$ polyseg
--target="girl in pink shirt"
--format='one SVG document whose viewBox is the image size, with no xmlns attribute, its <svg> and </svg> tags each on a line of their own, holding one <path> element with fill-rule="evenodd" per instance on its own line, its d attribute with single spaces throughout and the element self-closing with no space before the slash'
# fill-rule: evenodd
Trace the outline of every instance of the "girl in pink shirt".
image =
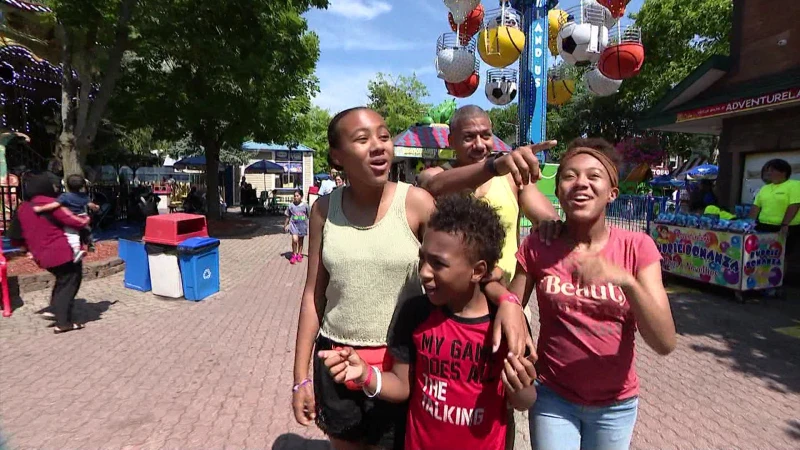
<svg viewBox="0 0 800 450">
<path fill-rule="evenodd" d="M 556 194 L 566 216 L 566 231 L 548 246 L 533 234 L 525 240 L 517 253 L 518 268 L 510 290 L 526 300 L 536 288 L 541 325 L 537 348 L 538 400 L 529 414 L 533 449 L 628 449 L 637 414 L 639 384 L 635 368 L 634 338 L 637 329 L 649 346 L 662 355 L 670 353 L 676 345 L 675 327 L 661 276 L 660 255 L 654 243 L 646 234 L 609 227 L 606 223 L 606 206 L 618 197 L 618 171 L 613 159 L 613 146 L 601 139 L 579 139 L 571 143 L 556 173 Z"/>
</svg>

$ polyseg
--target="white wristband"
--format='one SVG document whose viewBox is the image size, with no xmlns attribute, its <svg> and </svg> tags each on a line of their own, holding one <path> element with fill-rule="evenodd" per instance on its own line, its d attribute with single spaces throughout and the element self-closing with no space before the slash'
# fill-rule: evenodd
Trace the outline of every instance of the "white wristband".
<svg viewBox="0 0 800 450">
<path fill-rule="evenodd" d="M 377 367 L 373 366 L 370 368 L 373 369 L 375 373 L 376 381 L 376 389 L 374 393 L 370 393 L 366 385 L 362 388 L 363 392 L 370 398 L 374 398 L 380 394 L 382 387 L 382 373 Z"/>
</svg>

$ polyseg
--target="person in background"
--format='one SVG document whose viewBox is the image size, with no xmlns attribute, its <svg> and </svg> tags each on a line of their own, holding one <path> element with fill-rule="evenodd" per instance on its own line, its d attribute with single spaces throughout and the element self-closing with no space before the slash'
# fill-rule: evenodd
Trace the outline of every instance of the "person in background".
<svg viewBox="0 0 800 450">
<path fill-rule="evenodd" d="M 714 205 L 718 202 L 717 197 L 714 191 L 714 182 L 711 180 L 701 180 L 698 185 L 690 194 L 689 207 L 690 213 L 697 214 L 702 214 L 705 208 L 710 205 Z"/>
<path fill-rule="evenodd" d="M 56 322 L 54 330 L 56 334 L 83 328 L 82 324 L 75 323 L 72 315 L 75 297 L 81 285 L 83 267 L 81 261 L 75 262 L 73 251 L 64 232 L 64 228 L 80 229 L 88 225 L 89 217 L 77 217 L 69 209 L 62 207 L 45 214 L 39 214 L 34 211 L 34 207 L 52 204 L 55 200 L 57 192 L 51 178 L 45 175 L 31 177 L 27 182 L 26 191 L 26 199 L 19 207 L 9 234 L 14 245 L 27 248 L 37 265 L 54 275 L 55 279 L 49 307 L 44 309 L 41 313 L 55 318 Z"/>
<path fill-rule="evenodd" d="M 337 175 L 335 178 L 335 184 L 336 188 L 340 188 L 340 187 L 344 186 L 344 182 L 342 177 L 341 175 Z"/>
<path fill-rule="evenodd" d="M 95 211 L 99 210 L 99 206 L 92 202 L 87 191 L 86 181 L 81 175 L 70 175 L 67 179 L 67 192 L 62 194 L 53 202 L 49 204 L 40 206 L 35 206 L 34 211 L 39 214 L 47 212 L 51 212 L 62 207 L 65 207 L 78 217 L 89 217 L 89 211 Z M 90 251 L 94 251 L 94 247 L 90 225 L 88 225 L 78 230 L 67 227 L 65 231 L 68 241 L 73 249 L 75 262 L 79 261 L 86 255 L 82 249 L 82 245 L 86 245 Z"/>
<path fill-rule="evenodd" d="M 323 180 L 320 186 L 319 195 L 324 196 L 328 195 L 336 188 L 336 184 L 335 179 L 338 175 L 338 170 L 334 168 L 331 168 L 330 175 L 328 179 Z"/>
<path fill-rule="evenodd" d="M 750 211 L 750 217 L 757 220 L 757 230 L 764 232 L 782 232 L 786 238 L 786 257 L 794 255 L 800 234 L 800 187 L 800 181 L 790 179 L 792 172 L 792 167 L 788 162 L 782 159 L 773 159 L 763 165 L 762 170 L 763 177 L 770 182 L 763 186 L 757 193 L 754 204 Z"/>
<path fill-rule="evenodd" d="M 303 250 L 305 236 L 308 234 L 308 218 L 310 211 L 309 206 L 301 200 L 303 195 L 301 190 L 295 190 L 293 198 L 293 202 L 285 209 L 286 221 L 284 226 L 284 230 L 291 235 L 291 239 L 292 255 L 290 259 L 290 264 L 295 264 L 303 260 L 302 250 Z"/>
<path fill-rule="evenodd" d="M 484 199 L 498 211 L 506 232 L 506 238 L 502 255 L 495 275 L 500 275 L 507 281 L 513 277 L 516 266 L 514 255 L 517 250 L 520 210 L 536 225 L 544 227 L 542 237 L 553 238 L 561 221 L 553 205 L 538 189 L 535 184 L 539 177 L 539 162 L 535 156 L 536 152 L 551 148 L 557 143 L 553 141 L 533 146 L 524 146 L 502 156 L 494 156 L 494 139 L 491 120 L 487 112 L 477 106 L 469 105 L 458 109 L 451 118 L 449 141 L 456 154 L 456 160 L 439 167 L 428 168 L 419 175 L 418 182 L 435 197 L 466 190 L 474 191 L 476 197 Z"/>
<path fill-rule="evenodd" d="M 493 269 L 501 254 L 505 232 L 498 215 L 487 203 L 470 196 L 454 194 L 439 199 L 425 234 L 420 253 L 419 274 L 427 295 L 410 299 L 401 306 L 389 337 L 389 349 L 396 362 L 390 370 L 368 365 L 352 347 L 320 352 L 318 356 L 337 383 L 352 381 L 363 389 L 363 395 L 397 403 L 409 402 L 405 443 L 405 449 L 468 449 L 501 450 L 505 448 L 508 427 L 507 404 L 520 411 L 527 411 L 536 399 L 534 363 L 527 357 L 509 354 L 505 345 L 495 354 L 478 350 L 490 340 L 491 325 L 495 311 L 480 288 L 481 279 Z M 459 420 L 471 411 L 480 412 L 480 420 Z M 438 417 L 430 402 L 437 402 L 439 411 L 451 410 L 453 414 L 443 413 Z M 436 336 L 436 347 L 424 344 L 428 336 Z M 449 374 L 439 371 L 436 367 L 449 367 Z M 428 361 L 439 361 L 435 367 Z"/>
<path fill-rule="evenodd" d="M 628 450 L 638 412 L 639 382 L 635 366 L 635 336 L 637 329 L 645 343 L 660 355 L 668 355 L 676 346 L 675 326 L 661 275 L 661 256 L 653 240 L 646 234 L 607 226 L 606 207 L 618 197 L 619 176 L 613 146 L 602 139 L 577 139 L 568 146 L 556 174 L 556 194 L 566 216 L 564 232 L 547 247 L 534 233 L 527 237 L 517 253 L 518 268 L 509 290 L 526 301 L 535 288 L 540 320 L 536 367 L 538 375 L 537 399 L 529 416 L 533 449 L 579 449 Z"/>
</svg>

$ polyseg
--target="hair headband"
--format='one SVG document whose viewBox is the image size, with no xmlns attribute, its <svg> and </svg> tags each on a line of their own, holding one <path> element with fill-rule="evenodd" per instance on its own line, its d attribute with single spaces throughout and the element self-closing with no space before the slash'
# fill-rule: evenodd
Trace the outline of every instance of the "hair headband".
<svg viewBox="0 0 800 450">
<path fill-rule="evenodd" d="M 564 164 L 569 160 L 579 155 L 584 154 L 591 156 L 598 160 L 603 165 L 609 176 L 611 187 L 615 188 L 619 186 L 619 174 L 617 166 L 613 162 L 604 152 L 588 147 L 577 147 L 566 152 L 561 158 L 561 162 L 557 170 L 556 177 L 557 183 L 560 178 Z"/>
</svg>

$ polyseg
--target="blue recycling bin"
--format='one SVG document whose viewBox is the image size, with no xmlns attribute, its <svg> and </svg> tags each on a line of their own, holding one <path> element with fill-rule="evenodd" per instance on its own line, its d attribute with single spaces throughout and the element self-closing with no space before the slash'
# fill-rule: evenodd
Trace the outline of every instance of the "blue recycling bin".
<svg viewBox="0 0 800 450">
<path fill-rule="evenodd" d="M 183 285 L 184 296 L 187 300 L 198 301 L 218 292 L 220 288 L 219 239 L 207 237 L 196 237 L 185 240 L 178 245 L 178 255 Z"/>
<path fill-rule="evenodd" d="M 120 239 L 118 242 L 118 247 L 119 257 L 125 262 L 124 279 L 124 287 L 144 292 L 152 290 L 147 253 L 143 242 Z"/>
</svg>

